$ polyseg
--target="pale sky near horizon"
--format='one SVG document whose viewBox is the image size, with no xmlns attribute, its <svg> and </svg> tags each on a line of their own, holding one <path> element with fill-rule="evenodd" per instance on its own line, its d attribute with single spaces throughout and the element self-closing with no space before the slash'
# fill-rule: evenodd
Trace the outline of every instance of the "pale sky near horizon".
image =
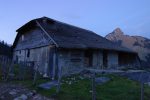
<svg viewBox="0 0 150 100">
<path fill-rule="evenodd" d="M 5 0 L 1 0 L 0 3 L 0 40 L 4 40 L 6 42 L 10 44 L 12 44 L 14 40 L 17 33 L 15 31 L 24 24 L 29 21 L 35 18 L 37 18 L 45 16 L 70 24 L 83 28 L 93 31 L 102 36 L 104 36 L 113 31 L 115 28 L 120 27 L 123 31 L 125 33 L 128 35 L 138 35 L 150 38 L 150 0 Z"/>
</svg>

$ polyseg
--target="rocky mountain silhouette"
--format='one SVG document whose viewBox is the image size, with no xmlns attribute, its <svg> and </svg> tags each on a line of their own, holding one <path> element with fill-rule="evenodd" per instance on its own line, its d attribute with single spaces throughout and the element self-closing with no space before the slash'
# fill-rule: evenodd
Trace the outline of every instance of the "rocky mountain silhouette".
<svg viewBox="0 0 150 100">
<path fill-rule="evenodd" d="M 148 68 L 146 67 L 149 67 L 150 69 L 150 39 L 140 36 L 133 36 L 125 35 L 125 34 L 120 28 L 116 28 L 115 30 L 107 35 L 106 36 L 107 39 L 118 44 L 119 45 L 120 45 L 133 50 L 133 51 L 137 52 L 141 60 L 142 67 Z"/>
</svg>

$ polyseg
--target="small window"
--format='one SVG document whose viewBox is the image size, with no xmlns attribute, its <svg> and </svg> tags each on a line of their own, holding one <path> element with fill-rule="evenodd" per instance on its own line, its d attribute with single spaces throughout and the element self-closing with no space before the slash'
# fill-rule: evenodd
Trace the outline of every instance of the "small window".
<svg viewBox="0 0 150 100">
<path fill-rule="evenodd" d="M 19 52 L 21 55 L 21 50 Z"/>
<path fill-rule="evenodd" d="M 30 57 L 30 50 L 28 48 L 27 53 L 27 57 Z"/>
<path fill-rule="evenodd" d="M 23 34 L 21 38 L 22 40 L 23 42 L 24 40 L 24 36 Z"/>
</svg>

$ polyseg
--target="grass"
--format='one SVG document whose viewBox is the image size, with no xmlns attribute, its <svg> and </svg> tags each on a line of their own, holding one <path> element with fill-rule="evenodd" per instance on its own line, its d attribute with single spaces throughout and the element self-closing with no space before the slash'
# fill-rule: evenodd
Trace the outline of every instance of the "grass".
<svg viewBox="0 0 150 100">
<path fill-rule="evenodd" d="M 128 80 L 128 79 L 113 75 L 106 75 L 106 76 L 111 78 L 111 81 L 110 81 L 105 84 L 101 85 L 97 85 L 96 88 L 96 93 L 97 100 L 140 100 L 140 84 L 134 81 Z M 68 82 L 73 78 L 71 77 L 65 78 L 63 79 L 63 83 L 61 87 L 61 92 L 58 94 L 56 94 L 56 90 L 57 89 L 53 88 L 50 90 L 44 90 L 36 87 L 38 86 L 32 86 L 32 81 L 27 81 L 21 82 L 23 81 L 14 82 L 16 83 L 20 83 L 28 87 L 28 88 L 36 90 L 39 93 L 48 97 L 52 97 L 52 96 L 59 100 L 91 100 L 91 94 L 93 94 L 89 91 L 91 91 L 91 80 L 87 79 L 80 79 L 79 76 L 72 76 L 74 77 L 79 81 L 74 81 L 73 83 L 69 85 Z M 150 87 L 149 87 L 145 85 L 145 99 L 143 100 L 149 100 L 150 96 Z M 38 80 L 37 83 L 38 84 L 49 81 L 47 80 Z"/>
</svg>

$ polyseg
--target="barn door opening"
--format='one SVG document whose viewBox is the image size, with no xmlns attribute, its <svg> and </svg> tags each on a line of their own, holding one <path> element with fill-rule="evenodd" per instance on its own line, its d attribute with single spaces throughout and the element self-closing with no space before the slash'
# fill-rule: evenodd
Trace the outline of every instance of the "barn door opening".
<svg viewBox="0 0 150 100">
<path fill-rule="evenodd" d="M 107 51 L 103 51 L 103 67 L 104 69 L 108 67 L 108 55 Z"/>
<path fill-rule="evenodd" d="M 85 66 L 88 67 L 92 67 L 93 63 L 93 54 L 92 50 L 88 50 L 86 51 L 85 52 L 85 56 L 84 54 L 85 58 Z"/>
</svg>

